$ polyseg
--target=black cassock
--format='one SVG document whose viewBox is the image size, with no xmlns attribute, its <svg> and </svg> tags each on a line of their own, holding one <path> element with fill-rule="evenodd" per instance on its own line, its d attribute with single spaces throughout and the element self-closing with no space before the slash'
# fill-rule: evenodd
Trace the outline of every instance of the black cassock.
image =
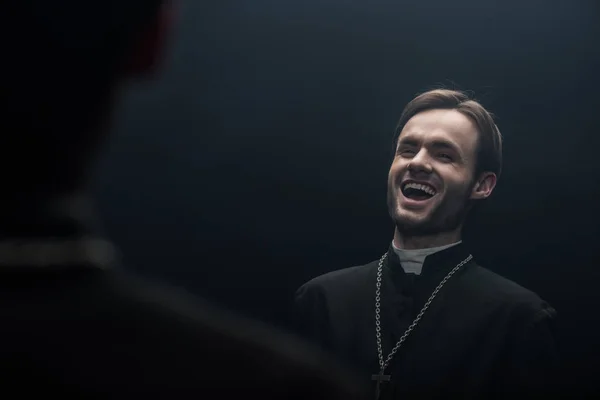
<svg viewBox="0 0 600 400">
<path fill-rule="evenodd" d="M 452 397 L 474 399 L 490 399 L 554 394 L 558 363 L 553 331 L 555 311 L 534 293 L 470 261 L 451 277 L 433 301 L 421 320 L 394 357 L 385 372 L 391 378 L 380 385 L 380 399 L 429 398 Z M 318 277 L 303 285 L 295 295 L 295 311 L 299 333 L 357 370 L 376 394 L 373 376 L 379 373 L 375 327 L 375 295 L 378 260 L 366 265 L 339 270 Z M 429 256 L 425 260 L 421 275 L 405 273 L 391 245 L 383 267 L 381 298 L 381 319 L 383 354 L 384 359 L 412 322 L 436 287 L 451 270 L 469 255 L 466 245 L 460 244 Z"/>
</svg>

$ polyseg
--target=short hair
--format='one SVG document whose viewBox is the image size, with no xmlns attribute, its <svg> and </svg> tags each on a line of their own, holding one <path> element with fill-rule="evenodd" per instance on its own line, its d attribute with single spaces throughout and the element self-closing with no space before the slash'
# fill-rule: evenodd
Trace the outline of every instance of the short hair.
<svg viewBox="0 0 600 400">
<path fill-rule="evenodd" d="M 79 186 L 74 181 L 85 163 L 98 138 L 86 131 L 97 128 L 85 125 L 98 123 L 98 116 L 124 65 L 126 55 L 136 37 L 158 12 L 163 0 L 5 0 L 0 7 L 0 33 L 4 39 L 2 71 L 0 82 L 6 106 L 0 112 L 0 122 L 3 132 L 0 138 L 0 159 L 15 156 L 19 158 L 19 163 L 24 166 L 22 179 L 10 177 L 9 190 L 13 184 L 28 186 Z M 8 172 L 2 171 L 0 177 L 3 181 Z M 0 169 L 6 169 L 5 161 L 1 161 Z M 36 169 L 30 172 L 25 168 Z"/>
<path fill-rule="evenodd" d="M 410 119 L 421 112 L 437 109 L 444 109 L 455 110 L 468 117 L 475 125 L 479 134 L 477 146 L 475 169 L 475 177 L 484 172 L 493 172 L 499 179 L 502 169 L 502 136 L 494 121 L 493 115 L 488 111 L 477 101 L 462 91 L 446 89 L 434 89 L 421 94 L 416 97 L 407 104 L 403 111 L 395 131 L 393 143 L 396 149 L 401 132 Z"/>
</svg>

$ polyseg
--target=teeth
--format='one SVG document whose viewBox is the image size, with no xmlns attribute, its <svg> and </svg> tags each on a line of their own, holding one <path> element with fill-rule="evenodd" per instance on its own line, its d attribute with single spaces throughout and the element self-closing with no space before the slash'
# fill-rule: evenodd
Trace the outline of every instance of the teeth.
<svg viewBox="0 0 600 400">
<path fill-rule="evenodd" d="M 421 190 L 430 195 L 435 195 L 436 191 L 431 187 L 427 185 L 416 183 L 412 183 L 412 182 L 407 184 L 403 187 L 406 189 L 409 188 Z"/>
</svg>

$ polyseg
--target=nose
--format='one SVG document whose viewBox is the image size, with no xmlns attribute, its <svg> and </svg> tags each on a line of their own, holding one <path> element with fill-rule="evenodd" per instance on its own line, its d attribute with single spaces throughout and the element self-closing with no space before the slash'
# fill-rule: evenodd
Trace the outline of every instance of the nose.
<svg viewBox="0 0 600 400">
<path fill-rule="evenodd" d="M 432 168 L 426 149 L 422 149 L 413 157 L 408 165 L 408 169 L 410 172 L 417 173 L 419 172 L 430 173 L 432 172 Z"/>
</svg>

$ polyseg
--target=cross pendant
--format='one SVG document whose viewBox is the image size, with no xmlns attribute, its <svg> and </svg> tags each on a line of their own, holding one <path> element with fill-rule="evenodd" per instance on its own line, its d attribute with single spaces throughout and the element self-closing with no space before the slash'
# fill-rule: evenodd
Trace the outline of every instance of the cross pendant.
<svg viewBox="0 0 600 400">
<path fill-rule="evenodd" d="M 390 375 L 386 375 L 385 376 L 384 371 L 380 371 L 378 374 L 372 375 L 372 381 L 376 381 L 375 396 L 375 400 L 378 400 L 380 395 L 380 386 L 382 382 L 389 382 L 391 377 Z"/>
</svg>

